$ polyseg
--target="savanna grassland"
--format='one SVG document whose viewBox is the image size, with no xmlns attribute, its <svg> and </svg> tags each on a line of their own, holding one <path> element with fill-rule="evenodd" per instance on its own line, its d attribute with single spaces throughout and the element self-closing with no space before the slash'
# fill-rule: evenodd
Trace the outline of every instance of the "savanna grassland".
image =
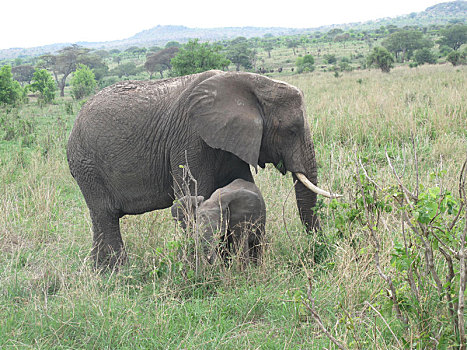
<svg viewBox="0 0 467 350">
<path fill-rule="evenodd" d="M 17 108 L 0 108 L 0 349 L 165 349 L 169 348 L 192 349 L 333 349 L 338 347 L 354 349 L 443 348 L 455 347 L 459 340 L 454 324 L 459 321 L 450 311 L 459 300 L 461 262 L 459 256 L 448 260 L 443 253 L 459 250 L 465 225 L 464 210 L 460 210 L 459 175 L 467 154 L 467 66 L 429 65 L 416 68 L 398 67 L 387 74 L 374 70 L 345 71 L 338 79 L 328 71 L 279 77 L 303 90 L 318 161 L 320 186 L 344 195 L 338 200 L 320 200 L 322 232 L 310 236 L 302 229 L 295 204 L 291 175 L 283 176 L 272 167 L 258 170 L 255 179 L 265 198 L 268 214 L 263 262 L 244 270 L 219 266 L 194 269 L 189 258 L 189 243 L 166 209 L 120 220 L 130 262 L 117 273 L 97 273 L 92 270 L 89 256 L 91 245 L 91 223 L 83 197 L 68 170 L 65 152 L 67 138 L 81 103 L 66 98 L 40 108 L 34 101 Z M 401 189 L 398 180 L 417 197 L 416 201 Z M 428 229 L 419 237 L 410 225 Z M 435 232 L 439 240 L 429 235 Z"/>
</svg>

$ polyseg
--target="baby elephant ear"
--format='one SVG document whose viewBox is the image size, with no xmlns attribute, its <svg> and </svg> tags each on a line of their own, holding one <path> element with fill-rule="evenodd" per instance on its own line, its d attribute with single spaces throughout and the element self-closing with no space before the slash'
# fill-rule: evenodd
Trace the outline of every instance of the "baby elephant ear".
<svg viewBox="0 0 467 350">
<path fill-rule="evenodd" d="M 253 85 L 249 80 L 249 76 L 236 73 L 221 73 L 202 82 L 195 88 L 189 97 L 189 116 L 194 129 L 210 147 L 221 149 L 232 153 L 252 166 L 257 167 L 263 130 L 263 121 L 261 108 L 252 87 Z"/>
<path fill-rule="evenodd" d="M 203 196 L 184 196 L 180 198 L 175 200 L 171 208 L 171 213 L 174 219 L 178 221 L 185 230 L 191 218 L 194 218 L 195 213 L 196 209 L 204 200 Z"/>
</svg>

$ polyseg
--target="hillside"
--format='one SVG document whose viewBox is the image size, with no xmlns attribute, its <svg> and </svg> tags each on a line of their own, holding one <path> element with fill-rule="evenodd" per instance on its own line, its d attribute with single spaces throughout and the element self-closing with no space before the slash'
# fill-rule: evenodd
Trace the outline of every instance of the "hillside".
<svg viewBox="0 0 467 350">
<path fill-rule="evenodd" d="M 383 18 L 371 21 L 341 24 L 335 24 L 311 28 L 252 27 L 195 28 L 183 26 L 158 26 L 140 32 L 131 37 L 125 39 L 105 42 L 77 42 L 76 44 L 90 48 L 99 49 L 123 49 L 133 46 L 161 46 L 170 41 L 185 42 L 193 38 L 198 38 L 202 41 L 217 41 L 242 36 L 247 38 L 263 36 L 269 34 L 276 36 L 304 34 L 316 31 L 326 31 L 333 28 L 352 29 L 371 29 L 378 28 L 382 25 L 394 25 L 400 27 L 411 25 L 423 26 L 436 25 L 443 25 L 457 21 L 467 21 L 467 1 L 454 1 L 438 4 L 430 7 L 423 11 L 392 18 Z M 44 46 L 29 48 L 13 48 L 0 50 L 0 59 L 13 59 L 17 57 L 32 56 L 55 52 L 72 43 L 59 43 Z"/>
</svg>

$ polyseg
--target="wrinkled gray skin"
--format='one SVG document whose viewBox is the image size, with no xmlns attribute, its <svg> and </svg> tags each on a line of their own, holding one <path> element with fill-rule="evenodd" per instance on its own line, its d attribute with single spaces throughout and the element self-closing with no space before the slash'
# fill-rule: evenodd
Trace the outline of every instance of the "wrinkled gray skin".
<svg viewBox="0 0 467 350">
<path fill-rule="evenodd" d="M 207 260 L 212 263 L 217 255 L 217 253 L 238 254 L 244 262 L 249 261 L 257 262 L 260 256 L 261 245 L 261 238 L 264 233 L 266 218 L 266 209 L 264 200 L 258 187 L 253 183 L 238 178 L 228 185 L 218 189 L 206 200 L 201 196 L 185 196 L 176 201 L 171 208 L 172 215 L 181 225 L 185 229 L 195 217 L 201 234 L 201 243 Z M 226 248 L 219 250 L 219 242 Z"/>
<path fill-rule="evenodd" d="M 183 169 L 179 166 L 188 164 L 192 174 L 197 181 L 197 193 L 208 199 L 215 190 L 238 178 L 254 183 L 250 168 L 272 163 L 284 174 L 288 171 L 303 173 L 312 183 L 317 184 L 317 169 L 312 141 L 301 91 L 291 85 L 252 73 L 209 71 L 200 74 L 155 81 L 128 81 L 117 83 L 100 91 L 84 105 L 76 120 L 68 141 L 67 156 L 71 173 L 78 183 L 89 209 L 93 227 L 93 254 L 97 266 L 112 266 L 127 260 L 118 220 L 126 214 L 137 214 L 170 207 L 175 199 L 191 193 L 181 190 Z M 313 209 L 316 203 L 316 195 L 298 181 L 295 188 L 300 218 L 309 230 L 318 229 L 319 223 Z"/>
</svg>

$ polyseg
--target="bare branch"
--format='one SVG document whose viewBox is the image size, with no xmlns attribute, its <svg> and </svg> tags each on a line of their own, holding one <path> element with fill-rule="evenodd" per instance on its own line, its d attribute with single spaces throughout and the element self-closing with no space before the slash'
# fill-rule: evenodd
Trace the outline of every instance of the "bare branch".
<svg viewBox="0 0 467 350">
<path fill-rule="evenodd" d="M 411 201 L 416 201 L 417 197 L 404 186 L 394 167 L 393 166 L 388 154 L 386 150 L 385 154 L 389 165 L 392 170 L 395 177 L 399 185 L 402 190 L 408 204 L 412 207 Z M 410 196 L 410 201 L 409 199 Z"/>
<path fill-rule="evenodd" d="M 383 321 L 393 336 L 397 343 L 400 349 L 404 348 L 403 347 L 399 340 L 387 322 L 378 310 L 371 305 L 368 301 L 363 302 L 372 309 Z"/>
<path fill-rule="evenodd" d="M 464 298 L 466 287 L 466 280 L 467 274 L 465 261 L 466 257 L 466 245 L 465 247 L 467 232 L 467 210 L 465 210 L 464 215 L 465 220 L 464 225 L 464 229 L 461 234 L 460 241 L 459 255 L 460 265 L 460 278 L 458 298 L 458 307 L 457 311 L 459 332 L 460 344 L 460 349 L 465 350 L 467 342 L 466 337 L 465 331 L 464 308 L 465 301 Z M 466 186 L 465 185 L 467 173 L 467 158 L 463 165 L 460 176 L 459 183 L 459 194 L 461 198 L 462 203 L 467 204 Z"/>
</svg>

